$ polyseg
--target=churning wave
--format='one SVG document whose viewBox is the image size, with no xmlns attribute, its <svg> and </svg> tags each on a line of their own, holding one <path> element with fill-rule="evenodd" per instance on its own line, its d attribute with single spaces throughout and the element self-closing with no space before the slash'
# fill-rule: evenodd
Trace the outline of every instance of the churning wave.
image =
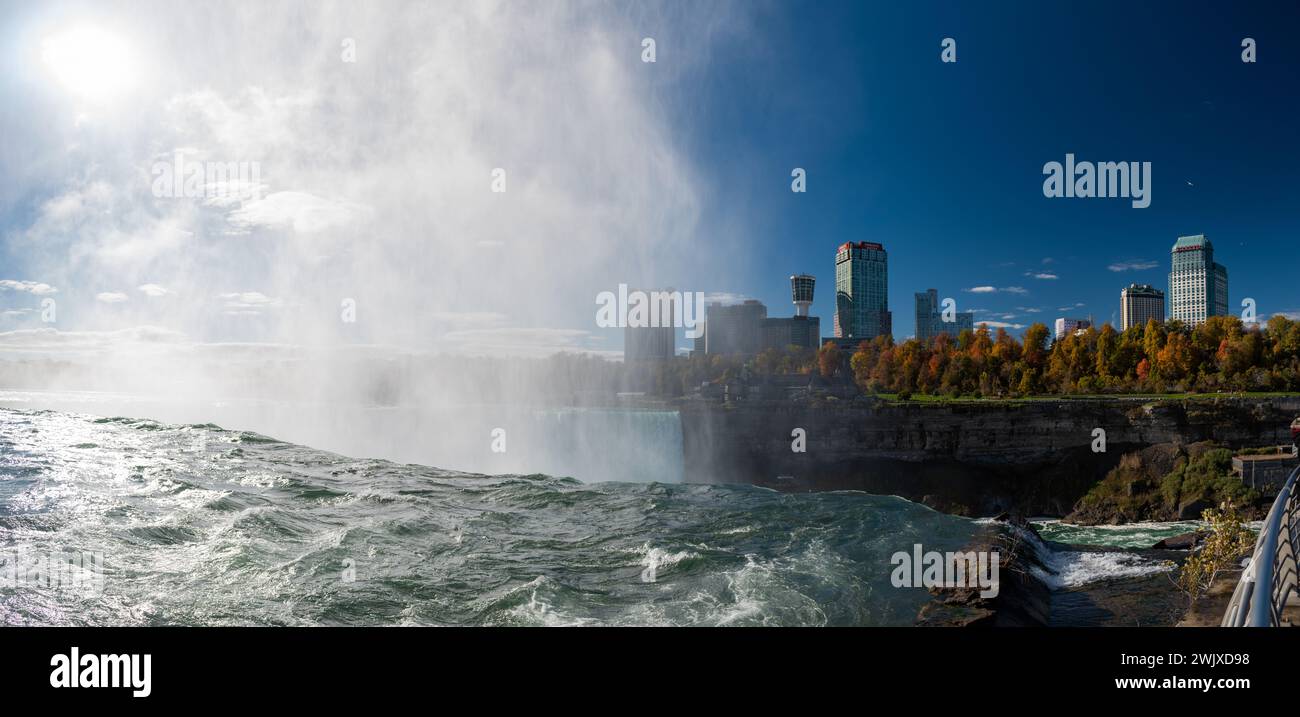
<svg viewBox="0 0 1300 717">
<path fill-rule="evenodd" d="M 1014 527 L 1032 548 L 1042 566 L 1032 565 L 1031 570 L 1035 576 L 1053 590 L 1076 588 L 1095 581 L 1133 578 L 1169 571 L 1174 568 L 1169 562 L 1119 550 L 1098 551 L 1094 550 L 1063 550 L 1050 548 L 1044 540 L 1061 541 L 1063 537 L 1077 538 L 1081 535 L 1102 535 L 1108 540 L 1086 544 L 1104 546 L 1149 548 L 1153 541 L 1148 538 L 1157 534 L 1166 537 L 1184 532 L 1176 528 L 1177 524 L 1139 524 L 1135 526 L 1105 526 L 1116 529 L 1096 531 L 1096 527 L 1088 528 L 1050 521 L 1046 527 L 1041 521 L 1035 523 L 1036 532 Z"/>
<path fill-rule="evenodd" d="M 909 625 L 928 596 L 924 590 L 891 587 L 891 555 L 921 542 L 928 550 L 953 551 L 972 538 L 978 524 L 893 497 L 846 492 L 787 495 L 755 487 L 636 483 L 589 483 L 543 475 L 477 475 L 378 460 L 354 459 L 215 425 L 171 425 L 131 418 L 97 418 L 73 413 L 0 409 L 0 555 L 37 555 L 76 551 L 103 552 L 102 589 L 88 592 L 0 584 L 0 624 L 148 625 Z"/>
</svg>

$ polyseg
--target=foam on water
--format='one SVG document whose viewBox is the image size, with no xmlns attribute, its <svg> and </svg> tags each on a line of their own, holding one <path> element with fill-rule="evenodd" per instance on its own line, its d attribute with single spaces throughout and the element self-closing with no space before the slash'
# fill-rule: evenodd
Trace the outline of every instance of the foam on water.
<svg viewBox="0 0 1300 717">
<path fill-rule="evenodd" d="M 909 625 L 928 596 L 924 589 L 894 589 L 889 583 L 890 555 L 919 543 L 936 550 L 954 550 L 972 538 L 977 524 L 896 498 L 850 492 L 785 494 L 754 487 L 615 482 L 593 484 L 542 475 L 475 475 L 410 464 L 349 458 L 242 431 L 55 412 L 0 409 L 0 554 L 51 554 L 68 551 L 103 551 L 103 592 L 91 595 L 23 584 L 0 586 L 0 624 L 503 625 Z"/>
</svg>

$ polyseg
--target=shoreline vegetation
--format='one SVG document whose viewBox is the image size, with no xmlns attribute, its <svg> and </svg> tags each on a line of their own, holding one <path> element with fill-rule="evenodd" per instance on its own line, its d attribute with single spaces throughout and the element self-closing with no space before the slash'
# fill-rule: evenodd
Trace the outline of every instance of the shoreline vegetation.
<svg viewBox="0 0 1300 717">
<path fill-rule="evenodd" d="M 1225 504 L 1239 506 L 1243 517 L 1248 520 L 1262 519 L 1267 512 L 1268 498 L 1232 474 L 1232 450 L 1210 440 L 1184 445 L 1161 443 L 1124 454 L 1116 467 L 1112 469 L 1075 504 L 1073 511 L 1061 520 L 1077 525 L 1126 524 L 1142 522 L 1168 522 L 1201 519 L 1204 512 Z"/>
</svg>

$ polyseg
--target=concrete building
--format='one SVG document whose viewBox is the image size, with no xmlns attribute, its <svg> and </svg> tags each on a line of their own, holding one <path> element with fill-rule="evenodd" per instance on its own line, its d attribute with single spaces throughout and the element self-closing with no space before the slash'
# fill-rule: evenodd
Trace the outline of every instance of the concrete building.
<svg viewBox="0 0 1300 717">
<path fill-rule="evenodd" d="M 1149 285 L 1132 284 L 1121 290 L 1121 308 L 1122 330 L 1126 330 L 1131 327 L 1144 327 L 1151 318 L 1161 324 L 1165 321 L 1165 293 Z"/>
<path fill-rule="evenodd" d="M 1224 316 L 1228 314 L 1228 278 L 1226 268 L 1214 261 L 1213 244 L 1203 235 L 1178 237 L 1171 251 L 1172 267 L 1169 277 L 1169 317 L 1193 326 L 1203 323 L 1209 316 Z"/>
<path fill-rule="evenodd" d="M 1300 463 L 1300 457 L 1290 451 L 1272 454 L 1254 455 L 1237 455 L 1232 458 L 1233 471 L 1240 476 L 1243 483 L 1268 495 L 1275 494 L 1284 485 L 1290 474 Z"/>
<path fill-rule="evenodd" d="M 865 242 L 840 244 L 836 254 L 836 310 L 834 318 L 834 335 L 838 338 L 870 339 L 880 335 L 892 334 L 892 316 L 888 308 L 888 288 L 887 255 L 881 243 Z"/>
<path fill-rule="evenodd" d="M 749 299 L 740 304 L 726 305 L 715 303 L 708 306 L 705 323 L 705 350 L 707 354 L 749 356 L 757 354 L 762 346 L 764 321 L 767 317 L 767 309 L 760 301 Z"/>
<path fill-rule="evenodd" d="M 792 301 L 795 306 L 795 316 L 788 318 L 768 318 L 763 321 L 761 347 L 764 351 L 769 348 L 783 350 L 792 345 L 807 348 L 817 349 L 820 341 L 820 318 L 808 316 L 808 312 L 814 298 L 815 278 L 805 273 L 790 276 Z"/>
<path fill-rule="evenodd" d="M 761 349 L 772 348 L 783 350 L 791 345 L 801 347 L 817 349 L 820 338 L 820 322 L 818 317 L 796 316 L 787 318 L 768 318 L 763 321 Z"/>
<path fill-rule="evenodd" d="M 1068 334 L 1081 330 L 1085 330 L 1093 325 L 1091 319 L 1071 318 L 1066 318 L 1062 317 L 1055 320 L 1055 330 L 1054 335 L 1056 340 L 1060 340 Z"/>
<path fill-rule="evenodd" d="M 952 321 L 944 322 L 943 316 L 936 289 L 929 289 L 925 292 L 915 293 L 916 338 L 923 343 L 927 343 L 941 333 L 946 333 L 955 338 L 963 330 L 968 329 L 973 330 L 975 325 L 973 312 L 956 312 Z"/>
</svg>

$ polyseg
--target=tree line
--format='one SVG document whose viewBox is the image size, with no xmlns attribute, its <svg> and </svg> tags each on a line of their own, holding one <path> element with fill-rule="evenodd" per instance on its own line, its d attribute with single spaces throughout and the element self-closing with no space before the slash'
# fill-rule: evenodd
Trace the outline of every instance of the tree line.
<svg viewBox="0 0 1300 717">
<path fill-rule="evenodd" d="M 1155 322 L 1118 332 L 1110 325 L 1077 331 L 1051 342 L 1048 327 L 1038 322 L 1029 327 L 1020 341 L 1001 328 L 991 333 L 986 326 L 960 332 L 955 338 L 944 332 L 926 343 L 912 338 L 897 344 L 889 335 L 862 342 L 847 360 L 835 345 L 824 345 L 817 353 L 817 370 L 828 380 L 847 370 L 854 383 L 865 392 L 959 396 L 1006 397 L 1047 394 L 1164 393 L 1231 391 L 1300 391 L 1300 323 L 1278 314 L 1263 324 L 1244 325 L 1236 316 L 1217 316 L 1192 328 L 1179 321 Z"/>
</svg>

